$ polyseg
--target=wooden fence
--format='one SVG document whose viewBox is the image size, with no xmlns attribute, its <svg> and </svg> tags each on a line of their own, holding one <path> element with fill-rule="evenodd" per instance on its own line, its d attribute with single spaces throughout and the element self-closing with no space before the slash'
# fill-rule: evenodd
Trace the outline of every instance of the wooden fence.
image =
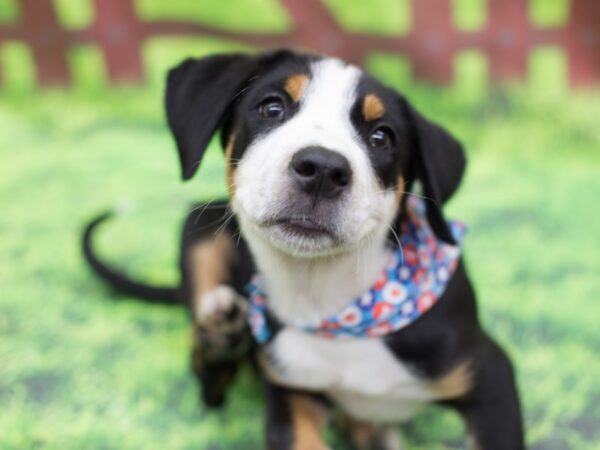
<svg viewBox="0 0 600 450">
<path fill-rule="evenodd" d="M 555 46 L 561 48 L 566 56 L 570 84 L 574 87 L 596 85 L 600 80 L 600 0 L 570 0 L 569 19 L 564 26 L 553 28 L 537 28 L 529 20 L 527 0 L 487 0 L 487 22 L 481 30 L 473 31 L 458 30 L 452 25 L 451 0 L 412 0 L 412 25 L 409 34 L 395 36 L 355 33 L 344 30 L 320 0 L 279 0 L 289 15 L 292 25 L 290 32 L 279 34 L 265 34 L 233 31 L 195 22 L 162 20 L 142 21 L 136 14 L 134 0 L 92 0 L 94 15 L 93 23 L 85 29 L 69 30 L 60 25 L 52 0 L 18 0 L 19 20 L 14 23 L 0 24 L 0 47 L 6 40 L 26 43 L 31 50 L 39 86 L 64 86 L 70 84 L 71 78 L 67 57 L 70 46 L 81 44 L 93 44 L 101 49 L 110 82 L 114 84 L 139 83 L 144 79 L 142 48 L 146 39 L 161 36 L 204 36 L 242 42 L 259 47 L 296 47 L 337 55 L 353 63 L 362 64 L 370 52 L 399 53 L 410 60 L 415 78 L 442 84 L 452 81 L 454 57 L 458 52 L 472 49 L 481 51 L 487 58 L 489 75 L 494 82 L 525 79 L 529 52 L 539 46 Z"/>
</svg>

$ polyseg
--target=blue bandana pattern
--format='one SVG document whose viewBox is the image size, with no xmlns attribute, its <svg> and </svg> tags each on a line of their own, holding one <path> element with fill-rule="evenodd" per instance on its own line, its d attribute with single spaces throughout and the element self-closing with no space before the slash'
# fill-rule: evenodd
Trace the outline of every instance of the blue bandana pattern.
<svg viewBox="0 0 600 450">
<path fill-rule="evenodd" d="M 458 264 L 460 253 L 460 247 L 451 245 L 437 239 L 426 220 L 424 200 L 411 196 L 407 201 L 407 219 L 402 223 L 399 238 L 401 246 L 392 256 L 386 267 L 372 287 L 361 297 L 356 299 L 336 315 L 326 318 L 319 323 L 302 328 L 305 332 L 329 338 L 348 337 L 360 338 L 381 336 L 391 333 L 407 326 L 416 320 L 434 305 L 443 293 Z M 250 298 L 248 321 L 255 339 L 260 344 L 267 342 L 271 337 L 272 333 L 268 325 L 267 314 L 267 296 L 259 276 L 255 275 L 248 287 Z M 465 233 L 465 226 L 461 223 L 450 220 L 449 225 L 456 242 L 461 243 Z"/>
</svg>

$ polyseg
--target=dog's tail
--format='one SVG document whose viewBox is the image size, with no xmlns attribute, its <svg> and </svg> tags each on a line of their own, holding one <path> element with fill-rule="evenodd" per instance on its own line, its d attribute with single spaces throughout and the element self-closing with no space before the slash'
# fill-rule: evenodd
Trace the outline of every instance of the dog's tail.
<svg viewBox="0 0 600 450">
<path fill-rule="evenodd" d="M 94 219 L 85 227 L 82 239 L 82 248 L 85 259 L 99 277 L 112 286 L 123 293 L 137 297 L 152 303 L 170 304 L 175 305 L 181 303 L 178 289 L 173 287 L 164 287 L 147 285 L 133 280 L 101 261 L 93 251 L 92 237 L 98 226 L 110 218 L 113 214 L 110 210 L 100 215 Z"/>
</svg>

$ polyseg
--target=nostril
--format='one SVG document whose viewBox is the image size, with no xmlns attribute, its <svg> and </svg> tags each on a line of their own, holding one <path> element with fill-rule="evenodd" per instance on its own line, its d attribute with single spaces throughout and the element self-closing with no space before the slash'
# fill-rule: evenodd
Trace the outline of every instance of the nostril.
<svg viewBox="0 0 600 450">
<path fill-rule="evenodd" d="M 333 184 L 340 187 L 344 187 L 348 185 L 350 180 L 350 178 L 348 172 L 344 170 L 334 170 L 331 174 L 331 180 Z"/>
<path fill-rule="evenodd" d="M 316 166 L 313 162 L 309 161 L 302 161 L 294 166 L 294 171 L 295 169 L 296 173 L 304 177 L 314 177 L 317 171 L 317 167 Z"/>
<path fill-rule="evenodd" d="M 349 162 L 342 154 L 320 147 L 307 147 L 298 151 L 293 157 L 289 167 L 292 176 L 295 181 L 297 187 L 304 192 L 313 195 L 315 199 L 322 197 L 331 199 L 338 196 L 351 184 L 352 172 Z"/>
</svg>

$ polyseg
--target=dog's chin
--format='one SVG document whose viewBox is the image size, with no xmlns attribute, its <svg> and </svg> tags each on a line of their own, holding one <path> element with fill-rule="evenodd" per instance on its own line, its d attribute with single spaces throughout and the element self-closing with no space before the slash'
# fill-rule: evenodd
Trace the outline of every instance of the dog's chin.
<svg viewBox="0 0 600 450">
<path fill-rule="evenodd" d="M 335 234 L 310 222 L 296 221 L 283 221 L 263 227 L 263 231 L 267 239 L 274 247 L 283 252 L 293 256 L 309 258 L 329 255 L 338 252 L 343 245 L 339 240 Z"/>
<path fill-rule="evenodd" d="M 276 250 L 291 256 L 303 258 L 314 258 L 336 254 L 348 247 L 344 240 L 334 228 L 323 225 L 307 219 L 298 219 L 279 218 L 262 221 L 258 220 L 248 220 L 252 232 Z"/>
</svg>

